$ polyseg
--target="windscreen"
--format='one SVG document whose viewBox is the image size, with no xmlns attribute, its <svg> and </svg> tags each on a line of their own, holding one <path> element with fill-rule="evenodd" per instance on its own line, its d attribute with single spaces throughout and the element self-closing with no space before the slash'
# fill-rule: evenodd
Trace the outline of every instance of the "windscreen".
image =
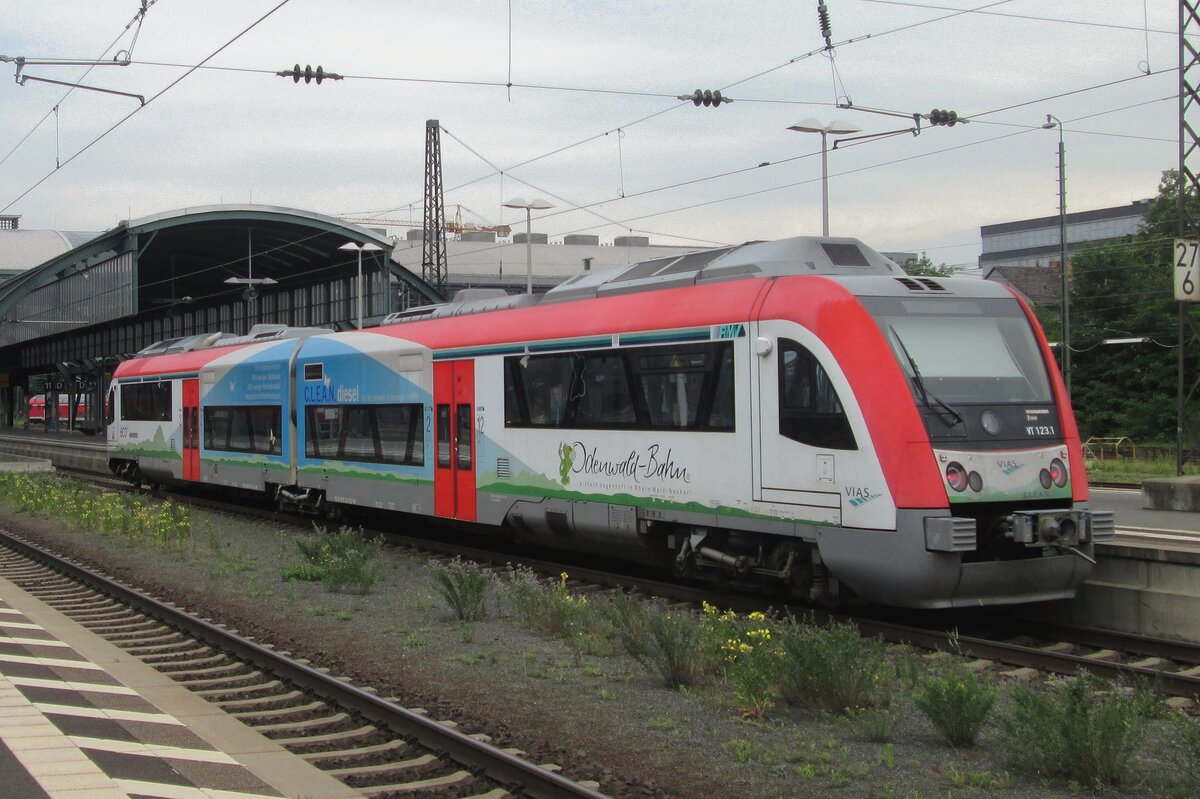
<svg viewBox="0 0 1200 799">
<path fill-rule="evenodd" d="M 963 404 L 992 403 L 1048 403 L 1052 401 L 1049 381 L 1033 331 L 1018 303 L 1011 299 L 924 300 L 889 298 L 864 298 L 864 303 L 871 310 L 902 368 L 913 383 L 914 391 L 919 397 L 922 390 L 945 402 Z"/>
</svg>

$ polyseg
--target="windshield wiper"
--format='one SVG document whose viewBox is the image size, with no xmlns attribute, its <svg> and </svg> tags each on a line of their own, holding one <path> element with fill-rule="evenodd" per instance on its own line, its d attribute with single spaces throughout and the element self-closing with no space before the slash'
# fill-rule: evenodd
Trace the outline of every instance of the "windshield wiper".
<svg viewBox="0 0 1200 799">
<path fill-rule="evenodd" d="M 955 409 L 940 398 L 929 392 L 926 388 L 918 367 L 903 341 L 893 326 L 889 324 L 889 330 L 902 351 L 913 373 L 913 381 L 920 393 L 923 404 L 927 407 L 931 407 L 931 400 L 950 414 L 954 420 L 954 424 L 947 425 L 962 424 L 964 420 L 961 414 Z"/>
</svg>

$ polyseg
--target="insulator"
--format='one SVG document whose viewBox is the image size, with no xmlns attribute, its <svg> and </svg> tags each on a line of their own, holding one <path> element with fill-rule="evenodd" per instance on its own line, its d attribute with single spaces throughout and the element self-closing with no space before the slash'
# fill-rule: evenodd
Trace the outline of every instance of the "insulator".
<svg viewBox="0 0 1200 799">
<path fill-rule="evenodd" d="M 320 85 L 323 80 L 325 76 L 322 66 L 319 65 L 315 72 L 315 78 L 318 85 Z"/>
<path fill-rule="evenodd" d="M 294 67 L 292 75 L 294 83 L 298 83 L 300 79 L 301 75 L 301 70 L 298 62 Z"/>
<path fill-rule="evenodd" d="M 949 126 L 953 126 L 957 123 L 958 119 L 957 113 L 953 111 L 946 111 L 945 114 L 946 121 L 944 122 Z"/>
<path fill-rule="evenodd" d="M 312 83 L 313 75 L 313 71 L 311 65 L 306 65 L 304 73 L 304 79 L 306 84 Z"/>
<path fill-rule="evenodd" d="M 715 90 L 712 95 L 712 105 L 717 108 L 724 100 L 721 94 L 720 90 Z"/>
<path fill-rule="evenodd" d="M 832 32 L 828 9 L 824 2 L 818 2 L 817 10 L 821 34 L 824 38 L 827 46 L 831 45 Z"/>
<path fill-rule="evenodd" d="M 713 103 L 713 96 L 711 90 L 705 90 L 703 94 L 703 105 L 706 107 L 711 107 Z"/>
<path fill-rule="evenodd" d="M 692 96 L 692 100 L 695 106 L 699 106 L 703 102 L 704 94 L 702 90 L 696 89 Z"/>
</svg>

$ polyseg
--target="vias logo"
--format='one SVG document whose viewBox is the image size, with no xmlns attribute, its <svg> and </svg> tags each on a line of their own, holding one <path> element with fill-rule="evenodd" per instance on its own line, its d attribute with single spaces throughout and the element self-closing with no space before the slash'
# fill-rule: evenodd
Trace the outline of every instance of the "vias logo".
<svg viewBox="0 0 1200 799">
<path fill-rule="evenodd" d="M 844 490 L 851 508 L 857 508 L 881 496 L 881 493 L 871 493 L 869 488 L 864 488 L 847 486 Z"/>
</svg>

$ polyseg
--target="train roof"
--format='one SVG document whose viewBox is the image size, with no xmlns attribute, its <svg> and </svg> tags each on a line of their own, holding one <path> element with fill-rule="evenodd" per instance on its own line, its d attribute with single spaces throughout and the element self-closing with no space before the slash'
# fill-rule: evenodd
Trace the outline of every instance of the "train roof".
<svg viewBox="0 0 1200 799">
<path fill-rule="evenodd" d="M 670 255 L 610 268 L 583 271 L 540 296 L 524 294 L 509 295 L 500 289 L 470 289 L 459 292 L 450 302 L 414 308 L 385 316 L 382 326 L 498 310 L 550 304 L 752 278 L 812 275 L 844 277 L 879 276 L 902 277 L 906 274 L 900 266 L 855 238 L 837 237 L 794 237 L 775 241 L 761 241 Z"/>
</svg>

